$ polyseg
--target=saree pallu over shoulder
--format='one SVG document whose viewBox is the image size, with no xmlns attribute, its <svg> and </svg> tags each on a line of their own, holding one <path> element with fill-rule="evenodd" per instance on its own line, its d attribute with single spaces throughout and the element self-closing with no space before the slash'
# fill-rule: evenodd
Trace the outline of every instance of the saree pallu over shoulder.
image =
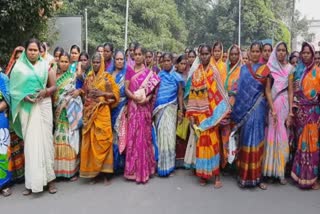
<svg viewBox="0 0 320 214">
<path fill-rule="evenodd" d="M 163 70 L 159 73 L 159 77 L 161 81 L 160 84 L 157 94 L 157 96 L 154 109 L 153 114 L 155 114 L 161 109 L 168 105 L 173 103 L 175 104 L 177 103 L 177 99 L 179 87 L 180 84 L 184 86 L 184 81 L 181 76 L 181 75 L 176 72 L 173 69 L 169 72 Z"/>
<path fill-rule="evenodd" d="M 226 115 L 230 110 L 230 105 L 225 91 L 222 85 L 219 73 L 215 68 L 211 65 L 206 75 L 200 71 L 202 66 L 202 65 L 200 65 L 198 70 L 194 73 L 191 90 L 186 114 L 189 118 L 191 116 L 195 116 L 199 114 L 204 114 L 208 117 L 200 123 L 198 127 L 200 131 L 204 131 L 209 129 L 217 125 Z"/>
<path fill-rule="evenodd" d="M 41 58 L 39 58 L 37 63 L 33 66 L 28 59 L 24 51 L 16 63 L 11 73 L 10 79 L 11 85 L 10 83 L 11 105 L 11 111 L 13 123 L 13 127 L 18 136 L 22 137 L 21 125 L 20 124 L 18 114 L 22 110 L 30 113 L 33 105 L 30 103 L 22 101 L 28 95 L 35 95 L 40 90 L 45 88 L 47 83 L 48 75 L 48 66 L 46 62 Z"/>
<path fill-rule="evenodd" d="M 265 88 L 263 84 L 264 80 L 263 77 L 266 78 L 266 75 L 262 75 L 264 68 L 261 64 L 254 64 L 251 68 L 247 65 L 243 66 L 241 70 L 235 102 L 231 116 L 232 120 L 236 122 L 236 125 L 231 136 L 232 137 L 235 131 L 241 127 L 240 136 L 239 150 L 237 163 L 239 170 L 239 183 L 244 186 L 257 186 L 261 181 L 261 171 L 264 148 L 264 139 L 266 108 L 266 101 L 263 96 Z"/>
</svg>

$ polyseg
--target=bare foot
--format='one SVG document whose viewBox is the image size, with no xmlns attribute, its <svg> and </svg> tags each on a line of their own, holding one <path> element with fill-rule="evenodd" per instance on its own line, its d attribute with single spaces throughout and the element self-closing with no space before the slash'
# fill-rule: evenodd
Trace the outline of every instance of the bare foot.
<svg viewBox="0 0 320 214">
<path fill-rule="evenodd" d="M 320 186 L 318 182 L 317 182 L 313 184 L 312 187 L 313 190 L 319 190 L 320 188 Z"/>
<path fill-rule="evenodd" d="M 79 177 L 77 176 L 72 176 L 74 177 L 70 178 L 69 182 L 70 180 L 70 182 L 74 182 L 78 180 Z"/>
<path fill-rule="evenodd" d="M 175 172 L 173 172 L 169 174 L 169 177 L 171 177 L 175 176 Z"/>
<path fill-rule="evenodd" d="M 200 181 L 200 186 L 205 186 L 207 184 L 207 180 L 202 178 L 201 177 L 199 183 Z"/>
<path fill-rule="evenodd" d="M 284 178 L 281 178 L 283 179 L 280 179 L 280 183 L 281 185 L 285 185 L 289 182 Z"/>
<path fill-rule="evenodd" d="M 109 179 L 105 178 L 104 179 L 104 185 L 107 186 L 111 185 L 111 181 Z"/>
<path fill-rule="evenodd" d="M 96 178 L 92 178 L 89 183 L 89 184 L 93 185 L 97 183 L 97 179 Z"/>
</svg>

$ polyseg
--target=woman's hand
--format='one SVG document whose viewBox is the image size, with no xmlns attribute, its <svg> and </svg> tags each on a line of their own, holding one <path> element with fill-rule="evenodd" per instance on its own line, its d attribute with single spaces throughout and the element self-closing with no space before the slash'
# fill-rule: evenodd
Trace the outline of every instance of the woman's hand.
<svg viewBox="0 0 320 214">
<path fill-rule="evenodd" d="M 273 120 L 273 124 L 274 126 L 277 125 L 278 120 L 277 113 L 272 111 L 271 114 Z"/>
<path fill-rule="evenodd" d="M 107 92 L 112 93 L 113 92 L 111 83 L 110 82 L 107 77 L 106 79 L 105 77 L 106 85 L 105 83 L 106 91 Z"/>
<path fill-rule="evenodd" d="M 74 98 L 75 98 L 79 96 L 80 94 L 80 90 L 76 89 L 68 93 L 73 97 Z"/>
<path fill-rule="evenodd" d="M 97 89 L 91 89 L 89 92 L 88 96 L 95 99 L 100 97 L 104 96 L 104 92 L 101 91 Z"/>
<path fill-rule="evenodd" d="M 24 99 L 25 102 L 34 103 L 36 102 L 36 98 L 31 98 L 31 95 L 27 95 Z"/>
<path fill-rule="evenodd" d="M 36 98 L 37 100 L 41 100 L 46 97 L 47 93 L 47 89 L 42 89 L 44 90 L 40 90 L 39 89 L 38 94 Z"/>
<path fill-rule="evenodd" d="M 291 125 L 292 127 L 293 117 L 295 115 L 292 114 L 288 114 L 287 119 L 286 117 L 285 124 L 288 129 Z"/>
<path fill-rule="evenodd" d="M 178 110 L 178 116 L 177 114 L 178 120 L 178 124 L 181 124 L 183 120 L 183 118 L 184 116 L 182 111 L 180 110 Z"/>
</svg>

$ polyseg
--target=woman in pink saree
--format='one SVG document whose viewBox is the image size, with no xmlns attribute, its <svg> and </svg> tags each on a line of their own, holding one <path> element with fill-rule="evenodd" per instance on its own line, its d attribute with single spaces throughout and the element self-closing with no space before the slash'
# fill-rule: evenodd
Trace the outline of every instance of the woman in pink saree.
<svg viewBox="0 0 320 214">
<path fill-rule="evenodd" d="M 275 47 L 268 61 L 267 65 L 269 68 L 271 74 L 267 81 L 266 94 L 269 106 L 268 126 L 266 130 L 266 139 L 264 157 L 264 162 L 262 171 L 262 175 L 279 179 L 281 184 L 286 184 L 285 175 L 285 169 L 289 156 L 289 127 L 293 118 L 292 106 L 293 100 L 293 69 L 295 68 L 286 61 L 288 53 L 287 46 L 284 42 L 279 42 Z"/>
<path fill-rule="evenodd" d="M 156 162 L 152 142 L 152 136 L 151 132 L 152 128 L 152 114 L 156 91 L 156 89 L 159 84 L 160 80 L 158 76 L 148 69 L 147 69 L 143 63 L 145 59 L 145 49 L 138 45 L 135 45 L 134 52 L 135 64 L 133 68 L 128 67 L 125 83 L 125 91 L 128 98 L 128 104 L 127 127 L 126 146 L 125 150 L 126 154 L 126 159 L 124 177 L 130 180 L 134 180 L 138 183 L 146 183 L 150 177 L 155 173 Z"/>
</svg>

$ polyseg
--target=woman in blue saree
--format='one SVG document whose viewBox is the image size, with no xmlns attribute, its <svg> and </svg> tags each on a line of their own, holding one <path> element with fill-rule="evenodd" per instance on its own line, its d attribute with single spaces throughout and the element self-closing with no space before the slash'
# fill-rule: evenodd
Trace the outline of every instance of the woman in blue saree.
<svg viewBox="0 0 320 214">
<path fill-rule="evenodd" d="M 162 56 L 164 61 L 163 68 L 159 73 L 160 81 L 160 85 L 155 103 L 155 107 L 153 111 L 153 115 L 155 118 L 155 128 L 157 136 L 157 143 L 159 152 L 157 169 L 158 175 L 163 177 L 168 176 L 173 172 L 175 168 L 176 146 L 176 119 L 178 115 L 179 122 L 182 121 L 183 115 L 183 91 L 184 81 L 179 73 L 176 72 L 173 65 L 173 57 L 171 53 L 166 53 Z"/>
<path fill-rule="evenodd" d="M 119 103 L 116 107 L 112 109 L 111 113 L 111 117 L 113 132 L 113 144 L 114 166 L 114 172 L 117 173 L 123 172 L 124 168 L 125 161 L 125 157 L 122 153 L 124 148 L 123 145 L 126 143 L 122 141 L 124 139 L 122 134 L 125 134 L 125 130 L 120 130 L 124 128 L 123 123 L 125 120 L 126 110 L 127 98 L 125 92 L 125 76 L 127 68 L 125 64 L 125 56 L 123 52 L 119 51 L 115 55 L 115 59 L 112 64 L 109 68 L 108 71 L 113 77 L 120 90 L 120 98 Z"/>
<path fill-rule="evenodd" d="M 231 118 L 236 124 L 235 128 L 230 137 L 234 136 L 234 131 L 240 128 L 240 133 L 238 155 L 237 153 L 238 177 L 240 187 L 253 187 L 258 186 L 262 189 L 267 189 L 267 185 L 261 182 L 261 177 L 262 163 L 264 150 L 265 128 L 265 124 L 267 108 L 267 103 L 264 94 L 266 81 L 269 74 L 269 70 L 267 66 L 259 63 L 259 59 L 261 55 L 261 47 L 260 43 L 253 43 L 250 48 L 251 63 L 242 66 L 240 73 L 240 77 L 238 81 L 237 91 L 235 103 L 232 111 Z"/>
<path fill-rule="evenodd" d="M 11 181 L 12 175 L 10 159 L 10 136 L 9 127 L 8 112 L 7 112 L 9 105 L 10 101 L 9 94 L 9 79 L 4 73 L 0 73 L 0 188 L 2 196 L 7 196 L 11 195 L 11 191 L 9 187 L 7 187 L 8 183 Z"/>
</svg>

